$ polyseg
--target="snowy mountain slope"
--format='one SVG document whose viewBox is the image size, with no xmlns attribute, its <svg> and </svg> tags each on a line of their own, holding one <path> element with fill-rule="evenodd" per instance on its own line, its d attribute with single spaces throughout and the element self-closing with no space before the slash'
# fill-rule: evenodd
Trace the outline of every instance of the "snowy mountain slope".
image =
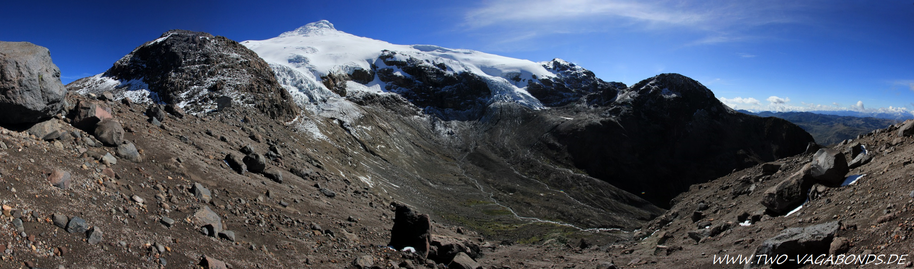
<svg viewBox="0 0 914 269">
<path fill-rule="evenodd" d="M 347 91 L 367 91 L 375 93 L 397 92 L 428 112 L 457 113 L 495 102 L 515 102 L 534 109 L 541 109 L 555 102 L 544 103 L 528 91 L 531 87 L 542 91 L 543 81 L 550 81 L 573 75 L 590 76 L 592 80 L 597 80 L 591 72 L 558 59 L 552 61 L 540 63 L 463 49 L 452 49 L 431 45 L 399 45 L 337 31 L 329 21 L 317 21 L 270 39 L 245 41 L 241 43 L 255 52 L 270 64 L 281 84 L 292 92 L 299 104 L 312 110 L 318 108 L 329 99 L 345 96 Z M 480 87 L 466 86 L 477 82 Z"/>
</svg>

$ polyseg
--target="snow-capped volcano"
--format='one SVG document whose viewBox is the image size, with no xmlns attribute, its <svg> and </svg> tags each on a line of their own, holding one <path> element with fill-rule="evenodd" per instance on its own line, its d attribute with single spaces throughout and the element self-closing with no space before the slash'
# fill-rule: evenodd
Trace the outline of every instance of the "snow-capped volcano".
<svg viewBox="0 0 914 269">
<path fill-rule="evenodd" d="M 558 59 L 541 63 L 464 49 L 452 49 L 431 45 L 399 45 L 364 37 L 360 37 L 337 30 L 330 22 L 324 20 L 309 24 L 267 40 L 251 40 L 240 43 L 254 51 L 271 65 L 280 83 L 296 96 L 296 102 L 308 108 L 315 108 L 330 99 L 344 96 L 349 92 L 366 91 L 376 93 L 399 93 L 428 112 L 450 114 L 473 109 L 477 105 L 484 105 L 499 101 L 520 103 L 536 110 L 550 105 L 528 91 L 529 86 L 575 73 L 588 75 L 594 78 L 592 73 L 581 68 Z"/>
</svg>

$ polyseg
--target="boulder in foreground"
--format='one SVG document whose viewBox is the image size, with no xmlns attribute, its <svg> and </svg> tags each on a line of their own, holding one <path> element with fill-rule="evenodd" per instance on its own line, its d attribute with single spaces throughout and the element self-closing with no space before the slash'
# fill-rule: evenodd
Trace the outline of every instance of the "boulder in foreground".
<svg viewBox="0 0 914 269">
<path fill-rule="evenodd" d="M 60 69 L 52 62 L 49 49 L 27 42 L 0 42 L 0 85 L 0 123 L 15 124 L 35 123 L 52 117 L 64 109 L 64 99 L 66 91 L 60 79 Z"/>
</svg>

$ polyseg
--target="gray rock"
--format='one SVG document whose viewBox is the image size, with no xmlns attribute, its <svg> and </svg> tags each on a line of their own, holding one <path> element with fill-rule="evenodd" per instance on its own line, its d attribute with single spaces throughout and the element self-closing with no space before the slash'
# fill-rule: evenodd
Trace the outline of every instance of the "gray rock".
<svg viewBox="0 0 914 269">
<path fill-rule="evenodd" d="M 116 146 L 120 144 L 124 141 L 124 136 L 125 132 L 120 123 L 112 119 L 105 119 L 98 123 L 95 129 L 94 134 L 98 140 L 107 146 Z"/>
<path fill-rule="evenodd" d="M 264 176 L 278 183 L 283 183 L 283 179 L 282 170 L 279 169 L 275 167 L 270 167 L 272 168 L 267 169 L 263 172 Z"/>
<path fill-rule="evenodd" d="M 199 265 L 203 266 L 204 269 L 227 269 L 227 267 L 226 263 L 211 257 L 207 255 L 204 255 Z"/>
<path fill-rule="evenodd" d="M 253 148 L 249 145 L 246 145 L 240 149 L 241 152 L 246 155 L 251 154 L 255 153 L 254 152 Z"/>
<path fill-rule="evenodd" d="M 224 230 L 224 231 L 218 233 L 219 238 L 225 239 L 231 241 L 231 242 L 235 242 L 235 233 L 232 231 L 228 230 Z"/>
<path fill-rule="evenodd" d="M 85 221 L 81 218 L 77 216 L 73 216 L 69 221 L 66 227 L 66 231 L 69 233 L 85 233 L 88 229 L 88 227 Z"/>
<path fill-rule="evenodd" d="M 247 166 L 247 170 L 254 173 L 263 173 L 266 167 L 266 160 L 263 155 L 254 153 L 255 154 L 249 154 L 243 158 L 243 163 Z"/>
<path fill-rule="evenodd" d="M 184 110 L 180 107 L 174 104 L 167 104 L 165 107 L 165 111 L 170 114 L 176 117 L 177 118 L 184 118 L 186 114 Z"/>
<path fill-rule="evenodd" d="M 214 232 L 209 234 L 213 236 L 222 231 L 223 231 L 223 227 L 221 217 L 213 211 L 207 206 L 204 206 L 204 208 L 198 210 L 193 216 L 193 220 L 198 226 L 203 227 L 209 225 L 212 227 L 212 232 Z"/>
<path fill-rule="evenodd" d="M 103 237 L 102 239 L 103 234 L 97 226 L 91 229 L 88 233 L 87 238 L 87 242 L 92 245 L 93 245 L 97 244 L 102 241 Z"/>
<path fill-rule="evenodd" d="M 198 183 L 194 183 L 194 184 L 191 191 L 194 195 L 197 198 L 205 202 L 205 203 L 209 203 L 212 198 L 211 191 L 206 188 L 202 185 Z"/>
<path fill-rule="evenodd" d="M 0 94 L 0 123 L 14 124 L 35 123 L 52 117 L 62 111 L 64 107 L 66 90 L 60 79 L 60 69 L 52 62 L 49 49 L 26 42 L 0 42 Z"/>
<path fill-rule="evenodd" d="M 171 227 L 175 224 L 175 220 L 172 219 L 166 216 L 162 216 L 161 221 L 161 223 L 167 227 Z"/>
<path fill-rule="evenodd" d="M 18 232 L 24 232 L 24 228 L 22 220 L 19 218 L 14 218 L 12 222 L 13 225 Z"/>
<path fill-rule="evenodd" d="M 26 131 L 30 134 L 34 135 L 40 139 L 48 141 L 59 139 L 62 135 L 61 127 L 57 119 L 52 119 L 35 124 Z"/>
<path fill-rule="evenodd" d="M 902 137 L 911 136 L 914 132 L 914 120 L 907 120 L 899 128 L 897 132 L 897 136 Z"/>
<path fill-rule="evenodd" d="M 843 237 L 835 237 L 831 243 L 829 248 L 829 252 L 828 253 L 832 255 L 838 255 L 846 253 L 849 250 L 850 246 L 850 242 L 847 238 Z"/>
<path fill-rule="evenodd" d="M 365 269 L 370 268 L 374 265 L 374 260 L 372 256 L 368 255 L 362 255 L 355 259 L 352 264 L 357 268 L 361 269 Z"/>
<path fill-rule="evenodd" d="M 310 169 L 296 168 L 291 168 L 290 171 L 293 174 L 303 179 L 310 179 L 312 174 L 314 171 Z"/>
<path fill-rule="evenodd" d="M 71 180 L 71 176 L 69 172 L 60 169 L 56 169 L 49 175 L 48 179 L 49 183 L 58 188 L 65 189 L 69 188 Z"/>
<path fill-rule="evenodd" d="M 231 169 L 232 169 L 238 173 L 243 175 L 247 168 L 242 158 L 241 157 L 231 153 L 229 153 L 224 159 Z"/>
<path fill-rule="evenodd" d="M 448 268 L 461 269 L 475 269 L 479 267 L 479 264 L 465 253 L 460 251 L 448 265 Z"/>
<path fill-rule="evenodd" d="M 326 196 L 330 198 L 332 198 L 336 196 L 335 192 L 334 192 L 331 190 L 324 188 L 320 188 L 320 192 Z"/>
<path fill-rule="evenodd" d="M 52 217 L 52 222 L 57 226 L 65 229 L 69 220 L 67 216 L 62 214 L 53 214 Z"/>
<path fill-rule="evenodd" d="M 868 163 L 873 159 L 873 154 L 872 154 L 866 153 L 868 154 L 858 154 L 848 165 L 848 169 L 853 169 L 859 167 Z"/>
<path fill-rule="evenodd" d="M 803 167 L 800 171 L 792 175 L 786 179 L 765 191 L 761 203 L 770 211 L 779 214 L 784 214 L 800 205 L 807 199 L 808 191 L 814 183 L 806 174 L 810 168 L 808 165 Z"/>
<path fill-rule="evenodd" d="M 140 162 L 142 159 L 135 145 L 131 142 L 127 142 L 117 146 L 117 156 L 134 162 Z"/>
<path fill-rule="evenodd" d="M 845 176 L 849 171 L 847 162 L 843 153 L 829 148 L 823 148 L 816 152 L 812 160 L 810 173 L 809 175 L 822 185 L 833 187 L 838 187 L 844 182 Z"/>
<path fill-rule="evenodd" d="M 111 166 L 109 165 L 114 165 L 117 163 L 117 159 L 109 153 L 107 153 L 99 159 L 105 164 Z"/>
<path fill-rule="evenodd" d="M 809 254 L 815 256 L 821 254 L 827 254 L 835 234 L 841 225 L 838 221 L 831 222 L 804 227 L 789 228 L 784 230 L 776 236 L 766 240 L 759 245 L 752 256 L 761 255 L 767 255 L 767 257 L 773 257 L 783 254 L 790 256 Z M 746 266 L 748 268 L 756 268 L 763 265 L 754 263 Z"/>
<path fill-rule="evenodd" d="M 106 101 L 114 101 L 115 99 L 113 93 L 110 91 L 105 91 L 99 96 L 98 97 L 99 100 Z"/>
<path fill-rule="evenodd" d="M 160 122 L 164 122 L 166 115 L 164 110 L 157 104 L 151 104 L 147 109 L 145 113 L 149 119 L 151 123 L 152 120 L 156 120 Z"/>
</svg>

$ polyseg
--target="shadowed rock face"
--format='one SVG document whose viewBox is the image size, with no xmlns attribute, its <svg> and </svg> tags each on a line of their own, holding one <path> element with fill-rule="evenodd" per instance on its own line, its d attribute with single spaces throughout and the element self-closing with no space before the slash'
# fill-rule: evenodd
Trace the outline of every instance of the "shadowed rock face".
<svg viewBox="0 0 914 269">
<path fill-rule="evenodd" d="M 426 112 L 448 120 L 466 120 L 479 118 L 488 103 L 492 92 L 485 81 L 477 75 L 465 72 L 457 73 L 448 73 L 446 67 L 442 64 L 435 65 L 411 57 L 405 61 L 395 60 L 396 51 L 385 51 L 378 57 L 387 67 L 377 69 L 377 75 L 380 80 L 388 83 L 388 90 L 399 94 L 418 107 L 424 108 Z M 411 77 L 401 76 L 393 67 L 397 67 Z"/>
<path fill-rule="evenodd" d="M 184 104 L 187 112 L 196 113 L 207 110 L 206 104 L 215 103 L 217 98 L 224 96 L 231 96 L 236 103 L 251 104 L 274 118 L 291 119 L 296 115 L 297 107 L 291 102 L 291 96 L 277 82 L 270 66 L 252 51 L 234 41 L 221 36 L 214 36 L 207 33 L 182 30 L 173 30 L 163 34 L 160 38 L 147 42 L 115 63 L 103 76 L 110 77 L 123 81 L 140 80 L 149 85 L 149 90 L 158 94 L 159 101 L 170 104 Z"/>
<path fill-rule="evenodd" d="M 587 103 L 605 105 L 607 101 L 611 101 L 616 96 L 618 92 L 626 88 L 625 84 L 618 82 L 606 82 L 596 77 L 594 73 L 590 71 L 579 67 L 572 63 L 569 63 L 555 58 L 552 62 L 548 62 L 543 66 L 551 71 L 556 72 L 558 76 L 551 78 L 542 78 L 529 84 L 527 90 L 532 95 L 542 102 L 546 106 L 553 107 L 566 105 L 577 101 L 585 96 L 591 95 Z"/>
<path fill-rule="evenodd" d="M 66 91 L 60 80 L 60 72 L 58 68 L 51 60 L 49 49 L 26 42 L 0 42 L 0 123 L 11 124 L 22 124 L 35 123 L 52 117 L 63 109 L 63 102 Z"/>
<path fill-rule="evenodd" d="M 575 166 L 622 189 L 638 194 L 659 206 L 667 207 L 674 196 L 687 190 L 690 185 L 704 182 L 724 175 L 735 169 L 741 169 L 764 162 L 804 152 L 808 143 L 813 141 L 812 137 L 800 128 L 782 119 L 757 117 L 734 112 L 718 101 L 712 92 L 696 81 L 678 74 L 662 74 L 642 81 L 619 93 L 613 103 L 599 108 L 604 110 L 601 116 L 578 119 L 558 126 L 550 133 L 556 137 L 558 147 L 566 149 Z"/>
</svg>

